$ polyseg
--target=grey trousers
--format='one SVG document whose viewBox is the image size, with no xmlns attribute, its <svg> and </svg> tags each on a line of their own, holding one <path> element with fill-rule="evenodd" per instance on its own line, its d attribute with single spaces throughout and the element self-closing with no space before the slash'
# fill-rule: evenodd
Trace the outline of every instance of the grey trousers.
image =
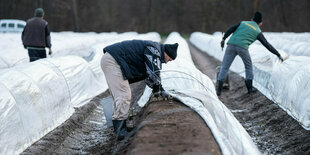
<svg viewBox="0 0 310 155">
<path fill-rule="evenodd" d="M 109 90 L 112 96 L 114 103 L 114 107 L 112 116 L 112 120 L 124 120 L 128 118 L 128 114 L 130 106 L 131 98 L 131 91 L 130 86 L 128 80 L 124 80 L 123 77 L 120 67 L 114 58 L 107 52 L 102 56 L 101 63 L 101 67 L 104 73 L 107 83 L 109 87 Z"/>
<path fill-rule="evenodd" d="M 248 50 L 245 49 L 238 46 L 228 44 L 225 53 L 222 63 L 219 75 L 217 80 L 219 80 L 224 81 L 228 71 L 233 61 L 237 55 L 239 55 L 244 63 L 246 76 L 246 80 L 253 80 L 253 71 L 251 58 Z"/>
</svg>

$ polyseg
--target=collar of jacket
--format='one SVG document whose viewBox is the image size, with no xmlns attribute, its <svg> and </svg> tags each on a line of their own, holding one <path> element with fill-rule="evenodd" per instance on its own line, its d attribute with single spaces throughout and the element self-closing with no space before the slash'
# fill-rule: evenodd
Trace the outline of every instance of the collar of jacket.
<svg viewBox="0 0 310 155">
<path fill-rule="evenodd" d="M 164 63 L 165 63 L 165 59 L 164 50 L 164 45 L 162 44 L 160 45 L 161 51 L 160 49 L 161 53 L 161 62 Z"/>
</svg>

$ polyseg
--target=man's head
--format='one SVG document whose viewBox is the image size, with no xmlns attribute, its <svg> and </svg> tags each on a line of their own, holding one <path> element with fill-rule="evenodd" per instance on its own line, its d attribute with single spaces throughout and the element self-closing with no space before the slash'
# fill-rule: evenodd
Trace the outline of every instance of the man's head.
<svg viewBox="0 0 310 155">
<path fill-rule="evenodd" d="M 175 60 L 177 56 L 177 53 L 178 43 L 174 43 L 176 44 L 165 44 L 164 47 L 165 59 L 165 63 L 166 63 L 172 60 Z"/>
<path fill-rule="evenodd" d="M 34 16 L 37 17 L 43 17 L 44 15 L 44 10 L 41 8 L 37 8 L 36 10 L 35 8 Z"/>
<path fill-rule="evenodd" d="M 252 19 L 254 21 L 260 26 L 262 25 L 262 14 L 261 13 L 257 11 L 257 13 L 256 11 Z"/>
</svg>

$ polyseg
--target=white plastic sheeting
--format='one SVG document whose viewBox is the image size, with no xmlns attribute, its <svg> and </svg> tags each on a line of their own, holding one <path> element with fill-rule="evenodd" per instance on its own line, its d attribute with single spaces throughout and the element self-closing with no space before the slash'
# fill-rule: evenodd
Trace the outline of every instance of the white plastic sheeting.
<svg viewBox="0 0 310 155">
<path fill-rule="evenodd" d="M 178 33 L 174 32 L 169 35 L 165 43 L 173 43 L 177 42 L 179 43 L 177 59 L 163 66 L 161 73 L 162 80 L 162 84 L 165 90 L 198 113 L 204 120 L 208 124 L 224 155 L 232 154 L 241 155 L 241 154 L 245 155 L 252 154 L 250 155 L 261 154 L 245 130 L 232 114 L 217 97 L 214 86 L 210 78 L 200 72 L 193 64 L 187 43 Z M 150 97 L 152 90 L 147 87 L 138 103 L 142 107 L 146 104 Z"/>
<path fill-rule="evenodd" d="M 287 32 L 264 32 L 264 37 L 265 35 L 267 39 L 273 39 L 271 38 L 278 39 L 276 38 L 280 39 L 279 38 L 288 40 L 292 41 L 301 42 L 308 42 L 309 44 L 310 40 L 310 33 L 308 32 L 301 33 Z"/>
<path fill-rule="evenodd" d="M 29 58 L 27 53 L 22 44 L 21 37 L 21 33 L 1 33 L 0 36 L 0 69 L 5 68 L 11 67 L 16 65 L 25 63 L 29 62 Z"/>
<path fill-rule="evenodd" d="M 272 33 L 268 32 L 270 33 L 264 33 L 264 34 L 268 40 L 275 48 L 280 49 L 291 55 L 300 56 L 310 56 L 310 33 Z"/>
<path fill-rule="evenodd" d="M 14 154 L 19 153 L 32 143 L 63 122 L 73 113 L 73 109 L 70 103 L 70 93 L 67 86 L 66 81 L 61 71 L 52 64 L 46 61 L 39 61 L 34 64 L 30 64 L 0 71 L 0 114 L 0 138 L 1 136 L 0 145 L 0 154 Z"/>
<path fill-rule="evenodd" d="M 276 103 L 301 124 L 305 129 L 310 130 L 310 91 L 309 87 L 310 81 L 310 57 L 304 56 L 298 56 L 288 55 L 284 50 L 278 50 L 285 60 L 285 61 L 281 63 L 278 58 L 261 45 L 254 43 L 256 44 L 251 45 L 249 49 L 253 64 L 254 78 L 254 86 L 270 99 Z M 219 60 L 222 61 L 224 53 L 220 48 L 221 35 L 212 35 L 196 32 L 191 34 L 190 41 L 198 48 Z M 241 58 L 237 56 L 230 69 L 238 73 L 242 76 L 244 76 L 244 66 Z M 293 49 L 292 50 L 288 53 L 295 54 Z M 279 39 L 279 43 L 283 40 Z"/>
<path fill-rule="evenodd" d="M 101 34 L 90 33 L 90 36 L 97 37 L 96 41 L 89 41 L 89 46 L 84 44 L 86 51 L 80 50 L 80 56 L 88 55 L 89 51 L 93 53 L 92 58 L 87 60 L 77 56 L 68 56 L 43 59 L 30 63 L 26 63 L 12 67 L 10 67 L 15 65 L 8 65 L 9 69 L 0 69 L 0 150 L 0 154 L 16 154 L 20 153 L 29 146 L 69 118 L 74 111 L 74 107 L 79 107 L 85 104 L 91 99 L 108 88 L 102 71 L 100 67 L 100 61 L 103 54 L 102 49 L 106 46 L 115 42 L 133 39 L 140 39 L 151 40 L 159 42 L 161 37 L 156 33 L 138 34 L 134 32 L 119 34 L 114 33 L 108 38 L 109 36 Z M 76 47 L 81 47 L 83 41 L 77 42 L 75 47 L 73 43 L 63 44 L 59 49 L 54 51 L 56 56 L 61 51 L 75 51 Z M 92 37 L 66 32 L 63 36 L 63 40 L 77 40 L 85 37 L 91 40 Z M 9 49 L 14 51 L 15 48 L 19 46 L 16 37 L 20 38 L 20 35 L 12 34 L 15 38 L 10 41 L 15 40 L 15 46 L 12 45 Z M 14 56 L 19 53 L 15 51 L 15 55 L 11 54 L 12 57 L 6 56 L 7 60 L 14 60 Z M 100 41 L 101 35 L 106 37 Z M 75 37 L 70 39 L 70 35 Z M 1 52 L 0 54 L 5 54 L 5 52 Z M 74 48 L 72 50 L 68 47 Z"/>
<path fill-rule="evenodd" d="M 87 60 L 91 58 L 95 53 L 96 49 L 93 48 L 99 45 L 106 44 L 110 44 L 124 40 L 131 39 L 147 39 L 156 41 L 160 41 L 160 37 L 158 33 L 152 32 L 145 34 L 139 34 L 135 32 L 128 32 L 119 34 L 115 32 L 107 33 L 98 33 L 90 32 L 84 33 L 62 32 L 52 32 L 51 35 L 52 50 L 53 54 L 50 56 L 48 55 L 47 57 L 61 57 L 69 55 L 73 55 L 82 57 Z M 20 64 L 29 63 L 29 58 L 28 53 L 26 49 L 24 49 L 21 39 L 21 33 L 1 33 L 0 38 L 0 69 L 12 67 Z"/>
</svg>

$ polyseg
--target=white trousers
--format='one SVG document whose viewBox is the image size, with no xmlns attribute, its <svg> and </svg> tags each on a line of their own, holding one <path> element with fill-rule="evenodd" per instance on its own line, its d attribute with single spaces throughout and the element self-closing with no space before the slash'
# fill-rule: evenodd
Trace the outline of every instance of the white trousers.
<svg viewBox="0 0 310 155">
<path fill-rule="evenodd" d="M 119 65 L 113 57 L 107 52 L 103 55 L 103 56 L 101 60 L 101 67 L 104 73 L 107 83 L 109 87 L 109 90 L 112 96 L 114 103 L 114 108 L 112 116 L 112 120 L 123 120 L 127 119 L 130 106 L 131 98 L 131 93 L 130 86 L 128 80 L 124 80 L 123 77 L 122 72 Z"/>
</svg>

